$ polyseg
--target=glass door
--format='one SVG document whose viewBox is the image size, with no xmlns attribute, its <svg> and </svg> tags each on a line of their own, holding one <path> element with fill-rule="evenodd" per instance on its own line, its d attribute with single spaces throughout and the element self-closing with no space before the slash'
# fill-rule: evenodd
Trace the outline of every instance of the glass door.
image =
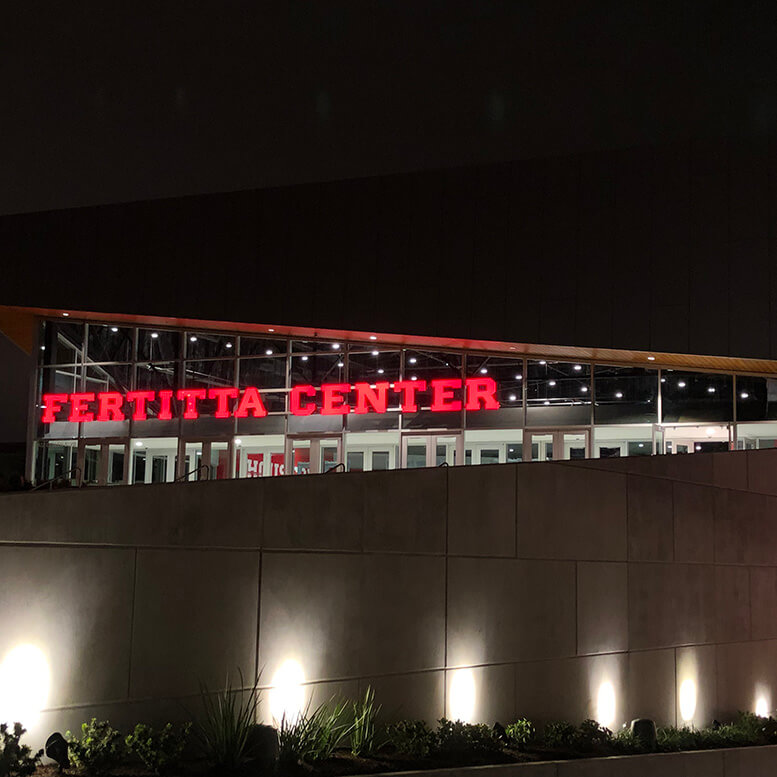
<svg viewBox="0 0 777 777">
<path fill-rule="evenodd" d="M 729 424 L 717 424 L 713 425 L 677 425 L 671 426 L 663 425 L 664 453 L 671 454 L 725 451 L 732 449 L 731 428 Z"/>
<path fill-rule="evenodd" d="M 584 459 L 590 457 L 590 431 L 587 427 L 578 429 L 556 430 L 524 430 L 523 461 L 551 461 Z"/>
<path fill-rule="evenodd" d="M 185 466 L 184 473 L 188 481 L 224 479 L 229 478 L 229 445 L 227 441 L 219 440 L 186 440 L 185 445 Z"/>
<path fill-rule="evenodd" d="M 302 437 L 288 436 L 286 441 L 285 466 L 285 472 L 292 474 L 316 474 L 325 473 L 339 466 L 342 461 L 342 435 L 331 436 Z"/>
<path fill-rule="evenodd" d="M 463 435 L 459 432 L 454 433 L 428 434 L 402 434 L 401 457 L 401 467 L 409 469 L 440 466 L 444 465 L 453 466 L 463 463 Z"/>
</svg>

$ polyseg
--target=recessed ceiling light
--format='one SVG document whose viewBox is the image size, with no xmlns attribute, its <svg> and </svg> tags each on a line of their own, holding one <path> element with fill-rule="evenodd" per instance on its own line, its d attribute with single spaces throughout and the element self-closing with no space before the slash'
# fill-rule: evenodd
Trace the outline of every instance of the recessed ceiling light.
<svg viewBox="0 0 777 777">
<path fill-rule="evenodd" d="M 517 396 L 515 394 L 512 394 L 508 396 L 510 401 L 515 401 L 517 400 Z"/>
<path fill-rule="evenodd" d="M 686 382 L 682 381 L 679 381 L 677 385 L 678 385 L 679 388 L 685 388 L 686 386 Z"/>
<path fill-rule="evenodd" d="M 45 345 L 41 346 L 40 345 L 40 350 L 45 351 Z"/>
<path fill-rule="evenodd" d="M 411 381 L 415 381 L 417 380 L 417 376 L 411 376 Z"/>
<path fill-rule="evenodd" d="M 332 347 L 333 350 L 339 350 L 340 348 L 340 344 L 338 343 L 333 343 L 331 347 Z"/>
<path fill-rule="evenodd" d="M 142 447 L 143 445 L 142 441 L 136 441 L 135 444 L 136 447 Z"/>
<path fill-rule="evenodd" d="M 233 346 L 234 345 L 230 342 L 227 342 L 225 346 L 227 349 L 231 349 Z"/>
<path fill-rule="evenodd" d="M 236 438 L 234 442 L 235 442 L 235 445 L 239 446 L 242 444 L 242 440 L 240 438 Z"/>
<path fill-rule="evenodd" d="M 341 361 L 338 361 L 337 366 L 337 367 L 342 368 L 344 365 L 345 364 Z"/>
<path fill-rule="evenodd" d="M 378 374 L 384 374 L 384 369 L 381 368 L 377 370 Z"/>
<path fill-rule="evenodd" d="M 582 386 L 581 388 L 581 392 L 586 393 L 588 392 L 588 387 L 586 386 Z"/>
<path fill-rule="evenodd" d="M 655 361 L 655 356 L 651 356 L 653 355 L 649 356 L 646 358 L 650 361 Z"/>
<path fill-rule="evenodd" d="M 488 371 L 487 368 L 483 367 L 485 368 L 481 368 L 480 371 L 481 374 L 487 374 Z"/>
<path fill-rule="evenodd" d="M 522 374 L 516 374 L 515 377 L 516 380 L 522 380 Z"/>
<path fill-rule="evenodd" d="M 743 399 L 747 399 L 749 396 L 750 395 L 746 392 L 742 392 L 739 396 Z"/>
<path fill-rule="evenodd" d="M 373 335 L 370 335 L 369 339 L 375 341 L 373 340 L 377 340 L 377 336 Z"/>
<path fill-rule="evenodd" d="M 544 405 L 548 405 L 550 404 L 549 400 L 545 400 L 543 403 Z"/>
<path fill-rule="evenodd" d="M 544 360 L 540 360 L 539 363 L 541 365 L 546 365 L 547 362 Z"/>
<path fill-rule="evenodd" d="M 309 357 L 306 355 L 305 355 L 301 357 L 301 359 L 304 363 L 304 361 L 308 361 Z"/>
<path fill-rule="evenodd" d="M 273 332 L 276 330 L 273 328 L 268 328 L 268 332 Z"/>
<path fill-rule="evenodd" d="M 193 343 L 197 341 L 197 337 L 195 336 L 191 336 L 189 341 Z"/>
<path fill-rule="evenodd" d="M 661 378 L 661 383 L 665 383 L 666 382 L 666 378 L 664 377 Z"/>
<path fill-rule="evenodd" d="M 578 364 L 574 365 L 574 370 L 576 371 L 580 371 L 582 370 L 582 366 Z"/>
<path fill-rule="evenodd" d="M 550 380 L 548 383 L 548 385 L 552 387 L 557 385 L 555 380 Z"/>
<path fill-rule="evenodd" d="M 114 326 L 112 328 L 111 326 L 111 331 L 115 333 L 118 332 L 118 328 Z"/>
<path fill-rule="evenodd" d="M 644 443 L 640 443 L 639 442 L 638 447 L 642 448 L 644 447 Z"/>
<path fill-rule="evenodd" d="M 64 312 L 61 314 L 65 317 L 69 317 L 70 314 L 68 312 Z"/>
<path fill-rule="evenodd" d="M 158 333 L 154 332 L 150 335 L 152 339 L 156 339 L 159 337 Z"/>
<path fill-rule="evenodd" d="M 700 451 L 701 449 L 701 445 L 696 445 L 695 448 L 696 451 Z"/>
<path fill-rule="evenodd" d="M 713 387 L 711 386 L 707 388 L 708 393 L 715 393 L 716 389 Z"/>
<path fill-rule="evenodd" d="M 265 350 L 266 355 L 272 355 L 273 351 L 271 348 L 269 348 Z"/>
<path fill-rule="evenodd" d="M 414 364 L 417 363 L 417 358 L 415 357 L 410 357 L 408 361 L 409 361 L 410 364 Z"/>
<path fill-rule="evenodd" d="M 379 351 L 378 350 L 374 350 L 370 353 L 374 356 L 378 356 L 379 355 Z"/>
<path fill-rule="evenodd" d="M 615 397 L 619 399 L 623 397 L 623 396 L 622 392 L 616 392 L 615 395 Z"/>
</svg>

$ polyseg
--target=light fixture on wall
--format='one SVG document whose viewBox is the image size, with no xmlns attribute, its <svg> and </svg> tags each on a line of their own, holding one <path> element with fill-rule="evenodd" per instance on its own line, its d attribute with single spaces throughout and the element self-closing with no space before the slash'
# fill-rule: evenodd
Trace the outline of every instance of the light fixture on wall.
<svg viewBox="0 0 777 777">
<path fill-rule="evenodd" d="M 449 695 L 449 716 L 452 721 L 460 720 L 466 723 L 472 723 L 475 711 L 476 695 L 475 681 L 472 669 L 457 669 L 452 674 Z"/>
<path fill-rule="evenodd" d="M 40 648 L 31 644 L 21 644 L 11 650 L 4 658 L 0 666 L 0 722 L 22 721 L 27 728 L 34 725 L 41 711 L 46 705 L 48 699 L 50 684 L 50 671 L 48 661 Z"/>
<path fill-rule="evenodd" d="M 597 704 L 596 719 L 599 724 L 605 727 L 611 728 L 615 722 L 616 714 L 616 700 L 614 687 L 610 681 L 601 682 L 597 695 Z"/>
<path fill-rule="evenodd" d="M 757 716 L 766 718 L 770 716 L 769 704 L 765 696 L 761 696 L 756 700 L 755 709 L 755 713 Z"/>
<path fill-rule="evenodd" d="M 683 722 L 691 722 L 694 718 L 697 702 L 697 693 L 696 684 L 693 679 L 688 678 L 683 681 L 680 687 L 679 696 L 679 700 L 680 714 Z"/>
<path fill-rule="evenodd" d="M 289 723 L 294 722 L 305 708 L 304 670 L 297 660 L 287 659 L 273 675 L 269 692 L 269 703 L 270 713 L 276 724 L 280 724 L 284 719 Z"/>
</svg>

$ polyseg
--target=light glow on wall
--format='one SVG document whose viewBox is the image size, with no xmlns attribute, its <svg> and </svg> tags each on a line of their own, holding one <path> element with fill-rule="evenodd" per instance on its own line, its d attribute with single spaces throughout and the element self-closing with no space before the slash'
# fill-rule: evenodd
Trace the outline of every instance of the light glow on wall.
<svg viewBox="0 0 777 777">
<path fill-rule="evenodd" d="M 689 678 L 684 680 L 680 687 L 679 698 L 680 714 L 683 722 L 689 722 L 693 720 L 696 711 L 697 699 L 697 692 L 695 680 Z"/>
<path fill-rule="evenodd" d="M 449 692 L 450 720 L 460 720 L 467 723 L 473 722 L 475 709 L 476 693 L 474 674 L 471 669 L 459 669 L 453 672 Z"/>
<path fill-rule="evenodd" d="M 48 700 L 50 685 L 50 671 L 47 659 L 39 648 L 31 644 L 21 644 L 14 648 L 4 657 L 0 667 L 0 722 L 20 722 L 28 729 L 36 723 L 41 710 L 45 707 Z"/>
<path fill-rule="evenodd" d="M 280 724 L 285 717 L 288 722 L 293 722 L 305 708 L 304 672 L 301 665 L 295 660 L 287 659 L 273 675 L 269 696 L 270 713 L 276 724 Z"/>
<path fill-rule="evenodd" d="M 772 708 L 771 699 L 771 693 L 769 687 L 763 684 L 759 683 L 756 686 L 754 713 L 760 717 L 769 717 Z"/>
<path fill-rule="evenodd" d="M 605 681 L 599 687 L 597 698 L 597 705 L 596 720 L 601 726 L 608 727 L 612 727 L 615 721 L 616 713 L 616 700 L 614 687 L 611 682 Z"/>
</svg>

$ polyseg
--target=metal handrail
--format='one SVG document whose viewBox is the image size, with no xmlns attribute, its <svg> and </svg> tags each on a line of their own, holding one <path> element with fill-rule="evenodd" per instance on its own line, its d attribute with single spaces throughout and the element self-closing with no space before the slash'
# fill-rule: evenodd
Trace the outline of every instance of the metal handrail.
<svg viewBox="0 0 777 777">
<path fill-rule="evenodd" d="M 207 472 L 207 480 L 210 480 L 210 465 L 203 463 L 196 468 L 190 471 L 185 473 L 174 480 L 174 482 L 178 482 L 183 480 L 187 480 L 190 476 L 204 470 Z M 201 478 L 196 479 L 201 481 Z"/>
<path fill-rule="evenodd" d="M 39 490 L 47 486 L 52 490 L 54 482 L 68 479 L 72 473 L 76 472 L 80 474 L 82 471 L 79 466 L 73 466 L 70 470 L 42 483 L 37 485 L 30 490 L 30 492 Z M 81 479 L 80 477 L 76 479 L 79 485 L 81 484 Z"/>
<path fill-rule="evenodd" d="M 345 465 L 342 461 L 326 471 L 325 474 L 329 474 L 329 473 L 338 471 L 342 466 L 342 471 L 345 471 Z"/>
</svg>

